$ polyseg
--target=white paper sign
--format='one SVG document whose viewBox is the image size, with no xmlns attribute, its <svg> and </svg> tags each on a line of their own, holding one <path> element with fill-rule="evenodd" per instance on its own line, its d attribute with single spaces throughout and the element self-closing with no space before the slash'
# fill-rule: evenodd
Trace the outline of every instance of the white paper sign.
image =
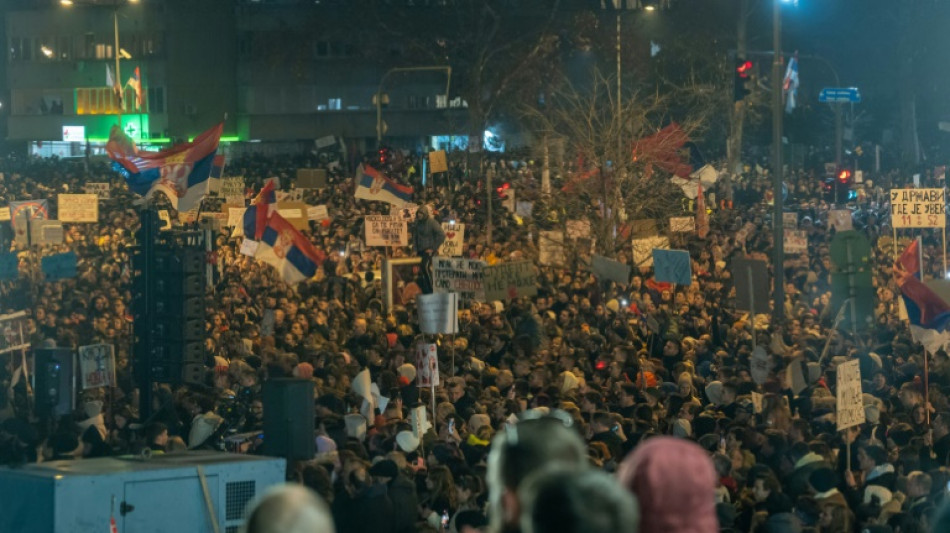
<svg viewBox="0 0 950 533">
<path fill-rule="evenodd" d="M 260 242 L 247 238 L 245 238 L 242 243 L 240 250 L 240 253 L 251 257 L 255 257 Z"/>
<path fill-rule="evenodd" d="M 326 205 L 321 205 L 317 206 L 308 206 L 307 211 L 307 219 L 311 221 L 321 221 L 330 218 L 328 213 L 328 209 Z"/>
<path fill-rule="evenodd" d="M 57 194 L 58 210 L 58 220 L 65 222 L 98 222 L 98 196 L 95 194 Z"/>
<path fill-rule="evenodd" d="M 485 301 L 484 284 L 484 269 L 486 265 L 485 261 L 437 256 L 432 259 L 433 279 L 433 289 L 435 293 L 457 293 L 462 300 Z"/>
<path fill-rule="evenodd" d="M 838 365 L 836 369 L 836 408 L 837 430 L 840 431 L 861 424 L 865 422 L 865 415 L 860 370 L 860 362 L 857 358 Z"/>
<path fill-rule="evenodd" d="M 783 212 L 783 227 L 788 228 L 794 229 L 798 227 L 798 222 L 799 218 L 797 212 Z"/>
<path fill-rule="evenodd" d="M 228 210 L 228 219 L 226 225 L 229 227 L 240 227 L 243 223 L 243 219 L 247 208 L 240 208 L 230 207 Z"/>
<path fill-rule="evenodd" d="M 417 295 L 417 302 L 420 330 L 426 334 L 458 334 L 458 295 L 454 293 L 435 293 Z"/>
<path fill-rule="evenodd" d="M 88 193 L 95 194 L 101 199 L 106 199 L 110 198 L 110 184 L 106 182 L 92 182 L 84 184 L 84 191 Z"/>
<path fill-rule="evenodd" d="M 944 210 L 944 189 L 933 188 L 931 189 L 891 189 L 890 194 L 893 228 L 924 228 L 929 227 L 933 228 L 946 226 L 946 216 Z"/>
<path fill-rule="evenodd" d="M 460 223 L 452 224 L 447 222 L 443 222 L 442 227 L 445 237 L 443 244 L 439 247 L 438 254 L 440 256 L 457 257 L 462 255 L 464 246 L 465 224 Z"/>
<path fill-rule="evenodd" d="M 303 217 L 303 213 L 301 209 L 278 209 L 278 213 L 284 218 L 288 220 L 291 219 L 298 219 Z"/>
<path fill-rule="evenodd" d="M 851 210 L 846 209 L 839 210 L 833 210 L 829 211 L 828 220 L 829 227 L 834 227 L 838 231 L 847 231 L 853 229 L 853 223 Z"/>
<path fill-rule="evenodd" d="M 437 349 L 437 345 L 433 343 L 419 343 L 416 348 L 416 360 L 417 382 L 417 387 L 436 387 L 440 385 L 440 378 L 438 364 Z"/>
<path fill-rule="evenodd" d="M 784 232 L 784 252 L 792 254 L 798 254 L 807 253 L 808 249 L 807 231 L 803 230 L 786 229 Z"/>
<path fill-rule="evenodd" d="M 407 222 L 399 216 L 367 215 L 364 218 L 365 241 L 368 246 L 407 246 L 409 242 Z"/>
<path fill-rule="evenodd" d="M 115 375 L 115 367 L 114 346 L 110 344 L 98 344 L 94 345 L 80 346 L 78 350 L 82 387 L 84 389 L 115 386 L 116 382 Z"/>
</svg>

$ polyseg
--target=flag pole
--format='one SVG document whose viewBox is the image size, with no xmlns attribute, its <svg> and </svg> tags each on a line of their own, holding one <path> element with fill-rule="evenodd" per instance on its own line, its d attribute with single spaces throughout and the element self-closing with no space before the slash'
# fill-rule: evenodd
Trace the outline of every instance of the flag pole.
<svg viewBox="0 0 950 533">
<path fill-rule="evenodd" d="M 924 345 L 923 360 L 923 373 L 924 395 L 925 420 L 928 427 L 930 427 L 929 392 L 929 377 L 928 350 Z M 920 280 L 923 284 L 925 271 L 922 251 L 922 238 L 918 234 L 917 241 Z M 944 263 L 946 263 L 946 257 L 944 257 Z"/>
</svg>

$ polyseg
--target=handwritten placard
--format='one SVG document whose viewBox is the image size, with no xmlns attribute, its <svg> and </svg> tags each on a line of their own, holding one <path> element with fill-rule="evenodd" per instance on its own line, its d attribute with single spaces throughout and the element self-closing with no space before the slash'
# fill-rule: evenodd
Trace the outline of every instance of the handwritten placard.
<svg viewBox="0 0 950 533">
<path fill-rule="evenodd" d="M 864 423 L 865 417 L 859 360 L 855 359 L 838 365 L 836 369 L 836 408 L 837 430 L 840 431 Z"/>
<path fill-rule="evenodd" d="M 429 158 L 430 168 L 432 173 L 440 173 L 448 171 L 446 152 L 443 150 L 438 150 L 429 153 Z"/>
<path fill-rule="evenodd" d="M 929 189 L 890 189 L 892 223 L 894 228 L 924 228 L 929 227 L 933 228 L 946 226 L 946 217 L 944 209 L 944 189 L 931 188 Z"/>
<path fill-rule="evenodd" d="M 792 254 L 798 254 L 807 253 L 808 249 L 808 245 L 807 232 L 804 230 L 786 229 L 784 232 L 784 252 Z"/>
<path fill-rule="evenodd" d="M 325 220 L 330 218 L 329 216 L 328 209 L 326 205 L 319 205 L 317 206 L 309 206 L 307 209 L 307 219 L 310 221 L 320 221 Z"/>
<path fill-rule="evenodd" d="M 98 196 L 95 194 L 60 194 L 57 196 L 58 208 L 58 220 L 65 222 L 78 222 L 82 223 L 89 222 L 93 223 L 98 222 Z"/>
<path fill-rule="evenodd" d="M 436 387 L 440 385 L 440 378 L 438 364 L 437 349 L 437 345 L 433 343 L 419 343 L 416 348 L 416 365 L 417 387 Z"/>
<path fill-rule="evenodd" d="M 87 193 L 94 194 L 101 199 L 110 199 L 110 184 L 106 182 L 91 182 L 84 185 L 84 191 Z"/>
<path fill-rule="evenodd" d="M 439 256 L 435 256 L 432 261 L 433 275 L 433 288 L 435 293 L 457 293 L 462 300 L 473 301 L 485 301 L 484 284 L 484 269 L 486 265 L 484 261 Z"/>
<path fill-rule="evenodd" d="M 80 346 L 78 350 L 82 385 L 83 389 L 115 386 L 116 382 L 115 375 L 115 365 L 114 346 L 110 344 L 97 344 L 95 345 Z"/>
<path fill-rule="evenodd" d="M 484 278 L 485 296 L 488 301 L 501 300 L 510 300 L 524 296 L 533 296 L 537 294 L 537 276 L 534 264 L 530 261 L 516 261 L 484 267 Z"/>
<path fill-rule="evenodd" d="M 452 224 L 447 222 L 442 222 L 442 228 L 445 235 L 445 239 L 438 251 L 439 256 L 457 257 L 462 255 L 464 246 L 465 230 L 465 224 L 459 223 Z"/>
<path fill-rule="evenodd" d="M 409 241 L 408 238 L 408 226 L 406 221 L 400 217 L 391 215 L 387 216 L 381 215 L 366 215 L 364 219 L 365 241 L 368 246 L 407 246 Z"/>
<path fill-rule="evenodd" d="M 540 231 L 538 241 L 539 259 L 539 263 L 543 265 L 562 265 L 565 263 L 564 242 L 564 233 L 559 231 Z"/>
</svg>

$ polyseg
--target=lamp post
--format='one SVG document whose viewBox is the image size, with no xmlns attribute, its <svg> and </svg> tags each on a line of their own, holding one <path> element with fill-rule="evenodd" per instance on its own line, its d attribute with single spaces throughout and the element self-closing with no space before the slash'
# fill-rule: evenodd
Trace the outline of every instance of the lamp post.
<svg viewBox="0 0 950 533">
<path fill-rule="evenodd" d="M 835 102 L 833 107 L 835 118 L 835 158 L 836 168 L 840 168 L 842 160 L 842 141 L 843 133 L 841 103 Z M 810 55 L 800 55 L 799 58 L 804 59 L 814 59 L 824 64 L 832 73 L 835 78 L 835 87 L 842 87 L 838 73 L 832 63 L 822 56 L 812 54 Z"/>
<path fill-rule="evenodd" d="M 783 108 L 782 104 L 783 76 L 782 72 L 783 60 L 781 49 L 781 5 L 784 0 L 773 0 L 773 45 L 774 53 L 772 69 L 772 101 L 773 171 L 772 175 L 773 197 L 773 267 L 774 273 L 772 325 L 784 323 L 784 266 L 783 181 L 782 135 L 783 131 L 782 118 Z"/>
<path fill-rule="evenodd" d="M 389 76 L 395 73 L 402 72 L 441 71 L 447 72 L 445 95 L 446 101 L 448 101 L 451 78 L 451 66 L 420 66 L 418 67 L 399 67 L 388 70 L 380 80 L 376 94 L 376 120 L 377 142 L 377 147 L 381 146 L 382 136 L 382 92 L 386 81 Z"/>
<path fill-rule="evenodd" d="M 117 87 L 121 82 L 120 57 L 121 53 L 119 36 L 118 9 L 122 4 L 126 3 L 137 4 L 139 0 L 113 0 L 112 6 L 114 37 L 114 47 L 113 54 L 115 62 L 115 82 Z M 121 91 L 119 94 L 119 110 L 117 118 L 117 123 L 121 130 L 122 123 L 121 123 L 123 107 L 123 101 Z M 75 4 L 75 0 L 60 0 L 60 4 L 65 7 L 70 7 Z"/>
</svg>

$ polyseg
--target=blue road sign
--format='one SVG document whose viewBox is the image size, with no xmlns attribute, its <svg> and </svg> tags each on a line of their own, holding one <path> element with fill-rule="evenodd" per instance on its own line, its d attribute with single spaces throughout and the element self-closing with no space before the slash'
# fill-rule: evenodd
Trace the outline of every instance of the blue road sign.
<svg viewBox="0 0 950 533">
<path fill-rule="evenodd" d="M 861 102 L 861 98 L 860 91 L 855 87 L 850 87 L 846 88 L 823 88 L 819 95 L 819 102 L 824 103 L 857 103 Z"/>
</svg>

